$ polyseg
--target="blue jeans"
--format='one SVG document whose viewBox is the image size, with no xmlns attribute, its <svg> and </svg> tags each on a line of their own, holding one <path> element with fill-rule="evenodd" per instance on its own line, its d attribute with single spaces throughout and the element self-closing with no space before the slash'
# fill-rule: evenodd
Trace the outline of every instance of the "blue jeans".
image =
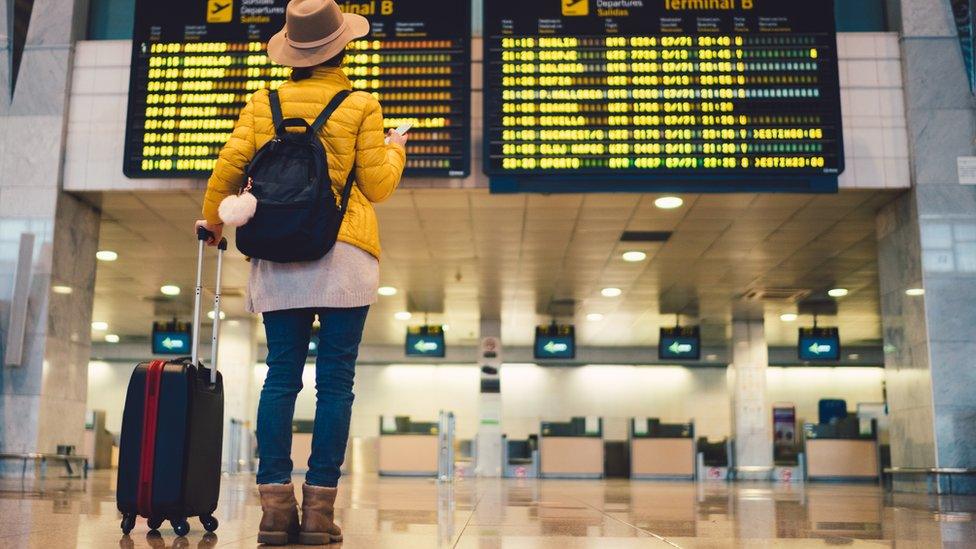
<svg viewBox="0 0 976 549">
<path fill-rule="evenodd" d="M 356 308 L 310 308 L 268 312 L 263 314 L 268 346 L 268 373 L 261 393 L 257 421 L 257 433 L 260 463 L 257 478 L 257 484 L 290 483 L 293 466 L 291 458 L 292 428 L 296 398 L 303 386 L 302 375 L 308 353 L 313 321 L 317 314 L 321 323 L 316 368 L 316 404 L 311 455 L 305 482 L 314 486 L 336 487 L 341 474 L 350 426 L 355 365 L 369 306 Z"/>
</svg>

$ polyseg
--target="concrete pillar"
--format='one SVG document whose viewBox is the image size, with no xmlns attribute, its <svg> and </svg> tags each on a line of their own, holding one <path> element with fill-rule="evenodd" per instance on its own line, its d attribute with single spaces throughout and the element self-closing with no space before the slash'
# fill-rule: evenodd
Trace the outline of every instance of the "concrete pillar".
<svg viewBox="0 0 976 549">
<path fill-rule="evenodd" d="M 218 351 L 218 368 L 223 377 L 225 395 L 223 453 L 223 470 L 233 472 L 242 472 L 248 469 L 239 462 L 233 464 L 234 456 L 239 460 L 247 458 L 250 445 L 249 433 L 255 430 L 257 403 L 254 398 L 254 366 L 257 362 L 257 342 L 256 321 L 249 319 L 227 319 L 221 323 Z M 237 447 L 232 446 L 236 441 Z"/>
<path fill-rule="evenodd" d="M 478 477 L 500 478 L 503 474 L 502 405 L 500 387 L 500 368 L 502 363 L 501 326 L 500 320 L 483 320 L 481 322 L 481 343 L 479 355 L 479 365 L 481 369 L 480 405 L 479 410 L 480 421 L 476 442 L 476 473 Z"/>
<path fill-rule="evenodd" d="M 732 327 L 733 349 L 733 360 L 729 371 L 732 396 L 733 433 L 735 446 L 734 467 L 773 467 L 771 414 L 766 397 L 766 376 L 768 365 L 768 352 L 762 320 L 734 320 Z M 747 472 L 737 472 L 737 478 L 768 478 L 769 472 L 754 474 Z"/>
<path fill-rule="evenodd" d="M 913 190 L 885 208 L 878 216 L 879 270 L 884 337 L 892 464 L 901 467 L 976 467 L 976 401 L 971 390 L 976 384 L 976 343 L 973 328 L 976 323 L 976 188 L 958 184 L 957 157 L 976 155 L 976 112 L 949 4 L 946 0 L 902 0 L 900 7 L 902 31 L 902 58 L 912 166 Z M 955 479 L 950 489 L 957 493 L 976 493 L 976 479 Z M 925 490 L 927 484 L 896 478 L 896 489 Z"/>
<path fill-rule="evenodd" d="M 27 33 L 15 89 L 9 63 L 10 50 L 5 48 L 0 58 L 0 186 L 0 355 L 6 351 L 14 289 L 11 283 L 18 259 L 18 243 L 23 232 L 35 235 L 35 244 L 27 264 L 30 281 L 24 359 L 18 366 L 2 365 L 0 380 L 0 452 L 54 452 L 59 444 L 82 446 L 87 392 L 87 365 L 90 353 L 90 328 L 100 214 L 96 207 L 60 190 L 73 45 L 86 20 L 87 3 L 70 0 L 35 0 L 28 16 L 26 10 L 0 10 L 1 28 L 27 28 Z M 24 19 L 11 25 L 15 13 Z M 19 467 L 8 467 L 9 472 L 19 474 Z M 6 471 L 0 463 L 0 476 Z"/>
</svg>

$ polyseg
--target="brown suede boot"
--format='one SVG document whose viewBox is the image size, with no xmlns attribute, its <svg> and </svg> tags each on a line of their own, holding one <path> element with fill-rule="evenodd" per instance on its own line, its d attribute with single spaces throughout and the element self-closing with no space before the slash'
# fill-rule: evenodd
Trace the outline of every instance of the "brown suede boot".
<svg viewBox="0 0 976 549">
<path fill-rule="evenodd" d="M 298 507 L 292 484 L 266 484 L 258 485 L 263 513 L 259 528 L 258 542 L 269 545 L 286 545 L 297 541 L 299 529 Z"/>
<path fill-rule="evenodd" d="M 307 545 L 322 545 L 342 541 L 342 531 L 334 522 L 334 505 L 337 494 L 337 488 L 330 488 L 313 486 L 306 483 L 303 487 L 302 518 L 301 529 L 299 536 L 300 543 Z"/>
</svg>

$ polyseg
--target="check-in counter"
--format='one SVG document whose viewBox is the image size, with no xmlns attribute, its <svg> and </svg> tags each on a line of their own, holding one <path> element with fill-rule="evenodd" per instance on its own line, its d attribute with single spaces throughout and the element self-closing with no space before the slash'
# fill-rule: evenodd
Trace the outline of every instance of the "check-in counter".
<svg viewBox="0 0 976 549">
<path fill-rule="evenodd" d="M 655 418 L 633 418 L 630 427 L 630 449 L 631 479 L 695 479 L 696 454 L 693 423 L 679 424 L 663 424 Z"/>
<path fill-rule="evenodd" d="M 381 419 L 379 443 L 379 475 L 388 476 L 436 477 L 438 473 L 439 443 L 439 428 L 437 422 L 412 422 L 409 417 L 399 416 L 392 421 L 387 417 Z"/>
<path fill-rule="evenodd" d="M 539 478 L 539 445 L 537 435 L 532 435 L 526 440 L 509 440 L 507 436 L 503 436 L 503 477 L 508 478 Z"/>
<path fill-rule="evenodd" d="M 585 479 L 599 479 L 604 477 L 604 454 L 603 427 L 601 418 L 574 418 L 569 423 L 543 422 L 541 426 L 540 449 L 540 474 L 542 478 Z"/>
<path fill-rule="evenodd" d="M 862 434 L 856 429 L 845 428 L 845 423 L 835 424 L 804 424 L 806 478 L 810 480 L 877 480 L 880 476 L 879 448 L 875 434 Z"/>
<path fill-rule="evenodd" d="M 308 471 L 308 463 L 311 453 L 314 420 L 294 420 L 292 426 L 292 446 L 291 457 L 293 464 L 293 469 L 295 473 L 303 473 Z"/>
</svg>

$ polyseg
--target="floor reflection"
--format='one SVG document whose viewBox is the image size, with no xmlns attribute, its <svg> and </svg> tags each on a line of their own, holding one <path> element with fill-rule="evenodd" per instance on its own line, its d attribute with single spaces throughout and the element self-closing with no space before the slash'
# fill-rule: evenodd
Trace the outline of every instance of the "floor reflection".
<svg viewBox="0 0 976 549">
<path fill-rule="evenodd" d="M 466 480 L 447 484 L 418 479 L 385 479 L 363 476 L 343 479 L 336 516 L 347 534 L 343 547 L 395 548 L 450 547 L 485 549 L 605 547 L 822 547 L 836 545 L 860 547 L 976 547 L 976 498 L 886 493 L 874 485 L 738 483 L 714 483 L 595 481 Z M 141 519 L 130 536 L 121 536 L 114 496 L 115 477 L 110 473 L 96 473 L 85 485 L 57 486 L 57 481 L 48 481 L 43 490 L 0 483 L 0 547 L 173 548 L 257 547 L 256 532 L 261 512 L 252 476 L 225 477 L 217 517 L 222 525 L 216 535 L 206 535 L 195 520 L 189 537 L 177 538 L 167 524 L 156 534 Z"/>
</svg>

